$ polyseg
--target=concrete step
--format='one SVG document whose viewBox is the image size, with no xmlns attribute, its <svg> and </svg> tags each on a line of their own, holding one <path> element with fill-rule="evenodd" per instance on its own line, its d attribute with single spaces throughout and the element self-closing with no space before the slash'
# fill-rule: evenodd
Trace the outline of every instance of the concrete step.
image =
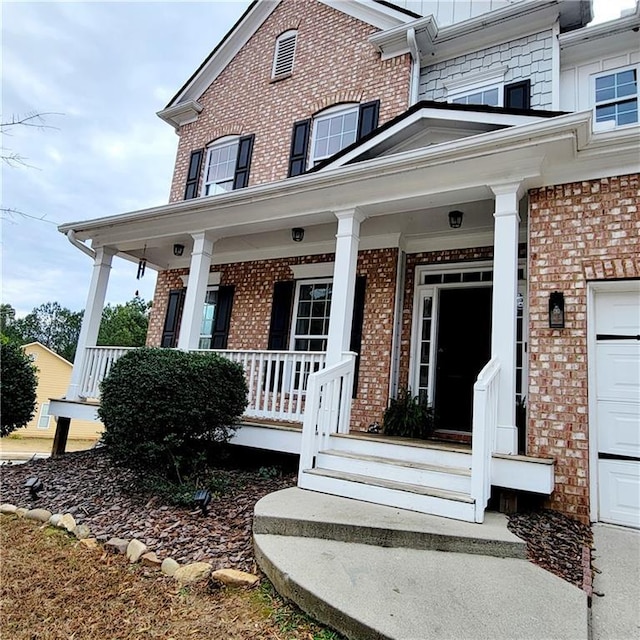
<svg viewBox="0 0 640 640">
<path fill-rule="evenodd" d="M 253 536 L 257 563 L 282 595 L 293 601 L 314 618 L 334 628 L 350 639 L 385 640 L 485 639 L 570 640 L 588 637 L 586 593 L 525 560 L 410 549 L 392 549 L 370 545 L 311 538 L 257 534 Z"/>
<path fill-rule="evenodd" d="M 354 542 L 384 547 L 409 548 L 421 550 L 434 550 L 503 557 L 526 558 L 526 543 L 507 529 L 507 518 L 502 514 L 487 511 L 483 525 L 445 518 L 301 489 L 296 487 L 269 494 L 260 500 L 255 506 L 253 530 L 257 534 L 308 537 L 346 542 Z"/>
<path fill-rule="evenodd" d="M 429 441 L 400 438 L 391 438 L 375 434 L 353 433 L 351 434 L 334 434 L 330 436 L 330 449 L 342 451 L 360 455 L 367 455 L 391 458 L 411 462 L 459 468 L 471 468 L 471 447 L 459 444 L 439 443 Z"/>
<path fill-rule="evenodd" d="M 471 522 L 475 520 L 475 502 L 468 494 L 404 483 L 351 473 L 316 468 L 305 470 L 299 476 L 298 486 L 316 491 L 399 508 Z"/>
<path fill-rule="evenodd" d="M 316 458 L 316 466 L 319 468 L 352 473 L 410 484 L 430 487 L 462 493 L 470 493 L 471 487 L 471 474 L 470 469 L 466 468 L 453 467 L 400 460 L 388 457 L 367 455 L 337 450 L 320 451 Z"/>
</svg>

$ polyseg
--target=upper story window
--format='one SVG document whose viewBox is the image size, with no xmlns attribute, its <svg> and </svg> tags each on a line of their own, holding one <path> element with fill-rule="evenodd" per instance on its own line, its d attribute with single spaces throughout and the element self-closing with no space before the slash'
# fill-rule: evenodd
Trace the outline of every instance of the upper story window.
<svg viewBox="0 0 640 640">
<path fill-rule="evenodd" d="M 313 166 L 322 160 L 333 155 L 355 141 L 357 137 L 359 105 L 341 105 L 324 112 L 313 120 L 313 126 L 311 152 L 309 166 Z"/>
<path fill-rule="evenodd" d="M 295 122 L 293 128 L 288 176 L 295 176 L 303 173 L 323 160 L 332 156 L 351 144 L 361 139 L 377 128 L 380 105 L 379 100 L 358 104 L 340 104 L 322 111 L 312 118 Z"/>
<path fill-rule="evenodd" d="M 293 30 L 289 30 L 280 35 L 277 39 L 275 49 L 272 72 L 272 78 L 277 78 L 286 76 L 292 73 L 295 55 L 297 36 L 297 31 Z"/>
<path fill-rule="evenodd" d="M 619 71 L 601 74 L 595 77 L 595 123 L 612 123 L 616 126 L 638 123 L 638 92 L 637 69 L 632 68 Z"/>
<path fill-rule="evenodd" d="M 493 86 L 483 88 L 461 95 L 449 98 L 449 102 L 459 104 L 483 105 L 499 107 L 502 106 L 502 99 L 503 92 L 502 87 Z"/>
<path fill-rule="evenodd" d="M 203 189 L 203 196 L 212 195 L 232 190 L 239 145 L 239 137 L 227 137 L 212 145 L 208 150 L 205 165 L 205 175 Z"/>
<path fill-rule="evenodd" d="M 254 139 L 255 135 L 251 134 L 246 136 L 226 136 L 217 140 L 206 149 L 204 179 L 199 189 L 202 172 L 202 162 L 205 155 L 205 149 L 196 149 L 191 152 L 187 173 L 184 199 L 196 198 L 199 194 L 205 196 L 218 194 L 248 186 Z"/>
</svg>

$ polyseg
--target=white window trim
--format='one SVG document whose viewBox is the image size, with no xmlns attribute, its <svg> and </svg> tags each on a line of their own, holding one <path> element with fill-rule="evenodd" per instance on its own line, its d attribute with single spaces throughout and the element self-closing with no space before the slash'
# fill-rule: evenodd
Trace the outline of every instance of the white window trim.
<svg viewBox="0 0 640 640">
<path fill-rule="evenodd" d="M 322 263 L 318 263 L 293 265 L 290 268 L 292 272 L 294 280 L 298 280 L 316 278 L 329 278 L 333 276 L 335 264 L 334 262 L 326 262 Z"/>
<path fill-rule="evenodd" d="M 198 342 L 204 337 L 208 337 L 202 333 L 202 323 L 204 319 L 204 303 L 201 314 L 200 332 Z M 218 291 L 220 286 L 207 286 L 206 293 L 208 293 L 212 291 Z M 218 302 L 216 302 L 216 314 L 218 309 Z M 214 314 L 213 322 L 215 323 L 215 316 Z M 205 295 L 205 305 L 206 303 L 206 294 Z M 208 348 L 211 349 L 211 346 Z"/>
<path fill-rule="evenodd" d="M 43 402 L 40 406 L 40 410 L 38 418 L 37 428 L 42 430 L 49 429 L 50 425 L 51 418 L 51 414 L 49 412 L 50 402 Z M 46 417 L 47 422 L 45 426 L 41 426 L 42 419 Z"/>
<path fill-rule="evenodd" d="M 494 105 L 484 105 L 487 106 L 504 107 L 504 83 L 500 83 L 498 84 L 491 84 L 483 85 L 457 93 L 452 93 L 447 95 L 447 102 L 454 103 L 454 101 L 476 93 L 487 92 L 496 89 L 498 93 L 498 102 Z M 470 103 L 477 106 L 483 106 L 484 103 Z"/>
<path fill-rule="evenodd" d="M 592 104 L 593 120 L 593 131 L 606 131 L 619 129 L 636 126 L 640 123 L 640 65 L 634 64 L 612 69 L 592 74 L 590 81 L 590 103 Z M 609 120 L 601 122 L 597 122 L 596 117 L 596 107 L 617 103 L 633 99 L 632 95 L 608 101 L 596 102 L 596 80 L 601 77 L 614 75 L 628 70 L 636 70 L 636 83 L 637 87 L 635 97 L 639 113 L 637 122 L 618 125 L 615 120 Z"/>
<path fill-rule="evenodd" d="M 449 80 L 442 81 L 445 88 L 447 102 L 483 90 L 498 88 L 499 106 L 503 106 L 504 96 L 505 77 L 508 70 L 507 65 L 483 72 L 477 73 L 472 76 L 466 75 L 461 79 Z"/>
<path fill-rule="evenodd" d="M 289 346 L 289 351 L 295 351 L 296 329 L 298 308 L 300 299 L 300 291 L 302 286 L 313 284 L 333 284 L 333 278 L 314 278 L 312 279 L 308 279 L 296 281 L 296 286 L 291 323 Z M 319 338 L 324 338 L 328 340 L 328 332 L 327 335 L 319 336 L 313 336 Z"/>
<path fill-rule="evenodd" d="M 293 71 L 297 46 L 297 30 L 288 30 L 281 34 L 276 40 L 274 52 L 271 77 L 274 79 L 283 78 L 289 76 Z M 280 60 L 282 42 L 292 37 L 293 35 L 293 51 L 291 55 L 290 63 L 286 70 L 276 73 L 276 69 L 278 68 Z"/>
<path fill-rule="evenodd" d="M 207 187 L 212 184 L 218 184 L 211 182 L 207 182 L 207 177 L 209 168 L 210 158 L 213 151 L 217 149 L 235 144 L 239 144 L 240 136 L 238 135 L 230 135 L 219 138 L 207 146 L 207 152 L 205 157 L 203 182 L 202 180 L 201 196 L 206 196 Z M 236 153 L 236 163 L 237 161 L 237 151 Z M 212 196 L 216 194 L 208 194 Z"/>
<path fill-rule="evenodd" d="M 312 122 L 312 129 L 309 148 L 309 156 L 307 162 L 307 167 L 310 168 L 319 162 L 336 154 L 331 154 L 317 158 L 314 155 L 315 144 L 317 135 L 317 127 L 318 123 L 326 119 L 354 111 L 358 113 L 358 117 L 356 121 L 356 140 L 357 138 L 357 128 L 359 124 L 359 114 L 360 103 L 343 103 L 323 110 L 314 116 Z"/>
</svg>

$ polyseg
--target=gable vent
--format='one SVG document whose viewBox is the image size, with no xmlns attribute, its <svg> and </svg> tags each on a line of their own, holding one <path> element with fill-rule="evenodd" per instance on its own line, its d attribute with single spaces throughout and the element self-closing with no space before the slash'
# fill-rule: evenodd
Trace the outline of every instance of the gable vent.
<svg viewBox="0 0 640 640">
<path fill-rule="evenodd" d="M 288 31 L 277 37 L 272 76 L 274 78 L 290 74 L 293 68 L 295 50 L 297 35 L 297 31 Z"/>
</svg>

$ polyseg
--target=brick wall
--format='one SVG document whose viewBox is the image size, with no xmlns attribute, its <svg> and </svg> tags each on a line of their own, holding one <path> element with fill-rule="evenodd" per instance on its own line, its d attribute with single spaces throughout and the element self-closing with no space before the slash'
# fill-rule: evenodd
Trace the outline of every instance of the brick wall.
<svg viewBox="0 0 640 640">
<path fill-rule="evenodd" d="M 397 249 L 360 251 L 358 258 L 357 273 L 367 278 L 364 313 L 362 346 L 360 362 L 358 393 L 352 409 L 352 429 L 364 429 L 375 420 L 380 420 L 387 404 L 389 383 L 397 259 Z M 228 345 L 228 349 L 267 349 L 274 282 L 294 279 L 290 265 L 334 261 L 333 253 L 306 257 L 255 261 L 213 266 L 212 271 L 221 271 L 221 285 L 233 284 L 235 289 Z M 185 269 L 159 272 L 147 339 L 148 346 L 159 346 L 161 338 L 169 291 L 183 286 L 180 276 L 189 272 Z"/>
<path fill-rule="evenodd" d="M 587 281 L 640 277 L 640 217 L 638 211 L 640 200 L 639 175 L 631 175 L 562 185 L 530 191 L 529 223 L 530 249 L 529 291 L 530 323 L 528 454 L 539 456 L 553 456 L 556 460 L 556 487 L 549 506 L 588 522 L 589 512 L 587 334 Z M 562 291 L 565 296 L 566 329 L 561 330 L 548 329 L 548 298 L 552 291 Z"/>
<path fill-rule="evenodd" d="M 196 122 L 182 127 L 170 197 L 171 202 L 183 199 L 186 173 L 191 150 L 203 147 L 220 136 L 255 134 L 250 186 L 286 178 L 293 122 L 311 116 L 319 110 L 340 102 L 363 102 L 380 99 L 380 124 L 407 110 L 408 105 L 410 74 L 409 54 L 384 62 L 366 39 L 377 29 L 313 0 L 285 0 L 271 15 L 199 100 L 204 109 Z M 271 78 L 275 42 L 280 33 L 290 29 L 298 29 L 294 68 L 291 76 L 274 82 Z"/>
<path fill-rule="evenodd" d="M 542 32 L 497 45 L 432 65 L 422 69 L 419 89 L 420 99 L 427 100 L 446 101 L 447 97 L 446 85 L 448 81 L 457 81 L 467 77 L 472 83 L 476 74 L 508 67 L 504 79 L 505 84 L 531 79 L 531 109 L 552 109 L 552 30 Z"/>
</svg>

